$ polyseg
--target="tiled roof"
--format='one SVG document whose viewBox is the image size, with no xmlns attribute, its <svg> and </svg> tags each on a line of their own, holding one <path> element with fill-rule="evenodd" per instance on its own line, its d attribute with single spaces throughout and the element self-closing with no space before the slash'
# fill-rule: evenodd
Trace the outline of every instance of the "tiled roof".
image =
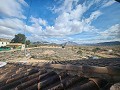
<svg viewBox="0 0 120 90">
<path fill-rule="evenodd" d="M 10 42 L 12 40 L 8 39 L 0 38 L 0 41 L 5 42 Z"/>
<path fill-rule="evenodd" d="M 109 90 L 110 86 L 116 82 L 109 81 L 108 79 L 100 78 L 96 76 L 97 77 L 87 77 L 82 74 L 81 74 L 77 72 L 74 74 L 72 74 L 74 70 L 74 69 L 78 69 L 78 66 L 75 67 L 74 65 L 69 65 L 53 64 L 43 64 L 39 63 L 35 64 L 31 64 L 25 63 L 27 64 L 17 63 L 8 63 L 7 65 L 1 68 L 0 69 L 0 90 L 36 90 Z M 110 73 L 111 75 L 116 73 L 116 71 L 112 72 L 112 69 Z M 87 68 L 87 70 L 89 71 L 90 69 L 91 68 Z M 73 70 L 71 72 L 67 71 L 69 70 Z M 66 67 L 64 70 L 63 67 Z M 120 74 L 119 71 L 118 74 Z"/>
</svg>

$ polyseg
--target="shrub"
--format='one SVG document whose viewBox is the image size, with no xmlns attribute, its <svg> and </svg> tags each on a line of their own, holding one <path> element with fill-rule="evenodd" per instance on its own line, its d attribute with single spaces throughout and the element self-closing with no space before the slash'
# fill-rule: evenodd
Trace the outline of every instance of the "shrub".
<svg viewBox="0 0 120 90">
<path fill-rule="evenodd" d="M 97 48 L 92 49 L 93 52 L 95 53 L 100 50 L 101 50 L 101 49 L 97 47 Z"/>
<path fill-rule="evenodd" d="M 82 55 L 82 51 L 80 50 L 76 52 L 78 53 L 76 54 L 78 54 Z"/>
</svg>

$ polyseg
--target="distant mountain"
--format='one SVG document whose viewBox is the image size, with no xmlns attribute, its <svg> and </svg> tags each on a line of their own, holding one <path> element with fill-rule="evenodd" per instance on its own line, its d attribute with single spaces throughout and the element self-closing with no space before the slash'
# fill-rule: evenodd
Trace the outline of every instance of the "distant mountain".
<svg viewBox="0 0 120 90">
<path fill-rule="evenodd" d="M 120 45 L 120 41 L 113 41 L 111 42 L 105 42 L 95 44 L 97 45 L 103 45 L 107 46 L 116 45 Z"/>
<path fill-rule="evenodd" d="M 36 41 L 38 42 L 33 42 L 34 45 L 60 45 L 56 43 L 51 43 L 46 41 Z"/>
<path fill-rule="evenodd" d="M 65 43 L 67 44 L 65 45 L 74 46 L 80 46 L 78 45 L 82 46 L 81 45 L 85 46 L 83 45 L 88 46 L 109 46 L 116 45 L 120 45 L 120 41 L 114 41 L 108 42 L 104 42 L 92 44 L 79 44 L 75 42 L 69 41 Z"/>
<path fill-rule="evenodd" d="M 79 44 L 75 42 L 69 41 L 64 43 L 62 43 L 67 45 L 70 46 L 78 46 Z"/>
<path fill-rule="evenodd" d="M 120 41 L 112 41 L 110 42 L 103 42 L 90 44 L 78 44 L 81 46 L 109 46 L 116 45 L 120 45 Z"/>
<path fill-rule="evenodd" d="M 91 44 L 79 44 L 75 42 L 71 41 L 69 41 L 61 44 L 46 42 L 48 41 L 36 41 L 38 42 L 33 42 L 33 44 L 40 44 L 47 45 L 45 44 L 52 45 L 57 45 L 66 46 L 64 45 L 73 46 L 109 46 L 116 45 L 120 45 L 120 41 L 116 41 L 108 42 L 104 42 Z"/>
<path fill-rule="evenodd" d="M 33 44 L 49 44 L 49 42 L 45 41 L 36 41 L 38 42 L 33 42 Z"/>
</svg>

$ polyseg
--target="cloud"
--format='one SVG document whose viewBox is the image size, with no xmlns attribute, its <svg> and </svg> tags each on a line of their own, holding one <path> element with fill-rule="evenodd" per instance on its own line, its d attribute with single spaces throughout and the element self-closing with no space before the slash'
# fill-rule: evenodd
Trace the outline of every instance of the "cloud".
<svg viewBox="0 0 120 90">
<path fill-rule="evenodd" d="M 86 23 L 89 24 L 91 24 L 91 22 L 99 17 L 102 13 L 103 12 L 101 12 L 98 10 L 94 12 L 90 15 L 90 17 L 86 19 Z"/>
<path fill-rule="evenodd" d="M 107 7 L 113 4 L 115 2 L 113 1 L 106 0 L 106 1 L 101 3 L 101 1 L 99 0 L 93 0 L 91 1 L 87 0 L 82 3 L 79 2 L 79 0 L 69 0 L 59 1 L 59 5 L 61 2 L 62 4 L 56 7 L 55 5 L 53 9 L 50 10 L 54 11 L 54 14 L 58 15 L 56 19 L 55 20 L 53 26 L 49 25 L 50 22 L 48 22 L 44 19 L 39 17 L 40 18 L 37 18 L 32 15 L 31 14 L 30 21 L 28 21 L 29 25 L 25 25 L 24 20 L 26 17 L 24 14 L 24 5 L 27 9 L 28 5 L 25 1 L 26 0 L 1 0 L 0 3 L 0 36 L 3 37 L 14 37 L 14 35 L 20 32 L 23 32 L 23 30 L 26 30 L 26 33 L 29 34 L 28 38 L 33 41 L 37 41 L 42 40 L 49 41 L 62 42 L 62 40 L 79 42 L 80 43 L 84 42 L 82 41 L 88 42 L 93 40 L 93 42 L 100 40 L 102 40 L 100 41 L 107 40 L 109 37 L 109 40 L 113 40 L 111 39 L 117 40 L 119 37 L 118 33 L 120 33 L 120 25 L 118 24 L 112 26 L 106 30 L 101 32 L 97 32 L 101 30 L 99 30 L 91 23 L 103 14 L 102 11 L 101 11 L 97 9 L 97 10 L 93 8 L 95 10 L 90 10 L 92 6 L 98 5 L 98 7 L 103 7 L 101 8 Z M 94 35 L 92 34 L 93 37 L 90 38 L 92 39 L 84 38 L 79 39 L 81 38 L 69 37 L 76 34 L 82 35 L 83 33 L 87 33 L 88 37 L 90 34 L 94 32 Z M 84 15 L 87 15 L 85 14 L 89 12 L 89 14 L 86 18 Z M 97 36 L 95 35 L 100 34 Z M 104 38 L 102 37 L 105 36 Z"/>
<path fill-rule="evenodd" d="M 0 26 L 0 37 L 3 38 L 9 38 L 7 39 L 13 38 L 16 33 L 16 30 L 14 30 L 10 28 L 2 26 Z"/>
<path fill-rule="evenodd" d="M 0 34 L 10 35 L 14 35 L 15 33 L 15 31 L 10 28 L 4 27 L 5 26 L 0 26 Z M 6 31 L 7 29 L 7 33 Z"/>
<path fill-rule="evenodd" d="M 81 39 L 77 39 L 76 42 L 81 43 L 94 43 L 105 42 L 116 41 L 120 41 L 120 24 L 116 24 L 114 25 L 113 25 L 107 29 L 106 30 L 97 32 L 94 36 L 94 37 L 86 38 L 84 39 L 85 38 Z"/>
<path fill-rule="evenodd" d="M 6 18 L 4 19 L 0 19 L 0 26 L 2 26 L 13 29 L 23 29 L 24 24 L 23 21 L 16 18 Z M 1 30 L 1 29 L 0 28 L 0 30 Z"/>
<path fill-rule="evenodd" d="M 84 13 L 87 12 L 87 11 L 92 4 L 94 3 L 92 1 L 91 5 L 90 4 L 88 8 L 88 5 L 87 7 L 85 3 L 81 4 L 77 4 L 78 2 L 78 0 L 69 0 L 71 1 L 65 0 L 63 4 L 58 8 L 54 10 L 56 13 L 60 13 L 59 14 L 55 21 L 55 25 L 53 26 L 47 26 L 46 29 L 47 31 L 46 32 L 47 34 L 56 35 L 54 34 L 61 35 L 71 35 L 79 33 L 82 33 L 84 31 L 90 31 L 94 29 L 95 31 L 95 27 L 90 25 L 90 21 L 91 22 L 96 19 L 101 15 L 101 12 L 100 11 L 96 11 L 92 13 L 88 19 L 84 19 L 82 18 Z M 89 25 L 88 23 L 89 21 Z"/>
<path fill-rule="evenodd" d="M 23 5 L 28 7 L 29 5 L 23 0 L 19 0 L 17 1 Z"/>
<path fill-rule="evenodd" d="M 30 18 L 31 25 L 25 25 L 24 30 L 25 28 L 25 32 L 30 34 L 32 36 L 27 37 L 31 40 L 34 40 L 31 38 L 36 38 L 37 41 L 41 40 L 41 35 L 43 37 L 44 34 L 45 36 L 45 29 L 44 31 L 43 26 L 46 27 L 47 23 L 46 21 L 40 18 L 36 18 L 32 16 Z"/>
<path fill-rule="evenodd" d="M 106 30 L 102 32 L 100 32 L 101 36 L 107 39 L 120 39 L 120 24 L 116 24 L 112 26 Z"/>
<path fill-rule="evenodd" d="M 60 13 L 65 12 L 63 11 L 70 12 L 73 8 L 73 2 L 77 3 L 79 0 L 64 0 L 64 3 L 59 7 L 54 9 L 55 14 L 56 13 Z"/>
<path fill-rule="evenodd" d="M 28 36 L 27 39 L 28 39 L 35 42 L 40 41 L 48 41 L 50 39 L 48 37 L 39 35 L 33 33 L 33 34 L 30 35 L 32 36 Z"/>
<path fill-rule="evenodd" d="M 26 15 L 25 17 L 23 13 L 24 13 L 23 6 L 28 6 L 28 4 L 23 0 L 18 0 L 20 1 L 16 0 L 1 0 L 0 3 L 0 18 L 1 16 L 0 21 L 0 37 L 9 38 L 13 38 L 15 34 L 23 32 L 25 24 L 23 20 L 24 19 L 26 19 Z"/>
<path fill-rule="evenodd" d="M 26 18 L 23 14 L 23 10 L 21 5 L 18 1 L 17 3 L 17 0 L 1 0 L 0 3 L 0 16 L 5 17 L 13 17 L 25 19 Z"/>
<path fill-rule="evenodd" d="M 3 18 L 5 19 L 0 19 L 0 37 L 5 36 L 3 37 L 7 37 L 8 34 L 10 38 L 10 34 L 12 38 L 13 37 L 15 37 L 13 36 L 19 32 L 22 32 L 24 29 L 24 25 L 23 21 L 20 20 L 16 18 Z"/>
<path fill-rule="evenodd" d="M 31 22 L 39 25 L 44 25 L 45 27 L 47 23 L 46 20 L 41 19 L 43 18 L 36 18 L 32 16 L 31 15 L 30 20 Z"/>
<path fill-rule="evenodd" d="M 34 38 L 36 37 L 38 40 L 38 36 L 41 35 L 45 35 L 46 38 L 50 36 L 48 35 L 51 35 L 51 37 L 60 38 L 66 38 L 66 40 L 74 40 L 74 39 L 69 37 L 69 38 L 65 36 L 68 35 L 72 35 L 84 32 L 97 32 L 97 30 L 94 25 L 93 27 L 92 24 L 91 26 L 92 21 L 96 20 L 102 13 L 100 10 L 93 11 L 88 18 L 83 18 L 83 14 L 88 11 L 91 6 L 95 3 L 97 3 L 100 1 L 98 0 L 99 1 L 90 2 L 90 4 L 89 5 L 85 4 L 89 2 L 84 2 L 83 4 L 79 4 L 78 1 L 80 0 L 69 0 L 71 1 L 65 0 L 61 6 L 56 8 L 54 8 L 54 12 L 58 14 L 58 16 L 55 21 L 55 24 L 52 26 L 47 25 L 46 23 L 44 24 L 41 23 L 45 22 L 46 22 L 46 21 L 40 18 L 37 18 L 31 17 L 31 23 L 32 21 L 31 29 L 29 29 L 29 32 L 34 33 Z M 45 29 L 42 28 L 42 25 L 46 26 L 45 27 Z M 35 33 L 36 29 L 38 33 Z"/>
<path fill-rule="evenodd" d="M 70 5 L 72 9 L 72 7 L 73 7 L 70 3 L 69 8 L 66 8 L 65 11 L 61 12 L 60 10 L 61 14 L 58 14 L 60 15 L 56 18 L 55 23 L 53 26 L 50 26 L 45 23 L 48 23 L 44 20 L 40 18 L 36 18 L 32 17 L 31 18 L 32 25 L 34 28 L 35 26 L 38 31 L 41 31 L 41 29 L 37 29 L 37 27 L 41 27 L 43 29 L 41 26 L 44 25 L 46 27 L 44 32 L 40 33 L 43 35 L 43 34 L 48 35 L 56 35 L 54 36 L 59 35 L 67 35 L 74 34 L 82 32 L 83 26 L 84 28 L 83 23 L 85 26 L 85 23 L 81 21 L 80 20 L 80 19 L 85 11 L 86 11 L 86 7 L 85 6 L 80 4 L 78 5 L 76 5 L 75 9 L 71 10 L 73 9 L 70 10 Z M 65 5 L 67 4 L 65 0 L 64 5 Z M 62 8 L 61 6 L 60 8 Z M 70 12 L 67 12 L 68 11 Z"/>
<path fill-rule="evenodd" d="M 115 0 L 111 0 L 109 1 L 103 5 L 103 7 L 107 7 L 110 6 L 116 2 Z"/>
</svg>

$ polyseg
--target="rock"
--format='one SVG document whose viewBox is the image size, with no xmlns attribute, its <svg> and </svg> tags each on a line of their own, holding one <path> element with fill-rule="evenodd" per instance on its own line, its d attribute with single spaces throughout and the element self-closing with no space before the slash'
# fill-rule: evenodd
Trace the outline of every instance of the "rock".
<svg viewBox="0 0 120 90">
<path fill-rule="evenodd" d="M 110 90 L 120 90 L 120 83 L 117 83 L 113 85 L 110 87 Z"/>
</svg>

